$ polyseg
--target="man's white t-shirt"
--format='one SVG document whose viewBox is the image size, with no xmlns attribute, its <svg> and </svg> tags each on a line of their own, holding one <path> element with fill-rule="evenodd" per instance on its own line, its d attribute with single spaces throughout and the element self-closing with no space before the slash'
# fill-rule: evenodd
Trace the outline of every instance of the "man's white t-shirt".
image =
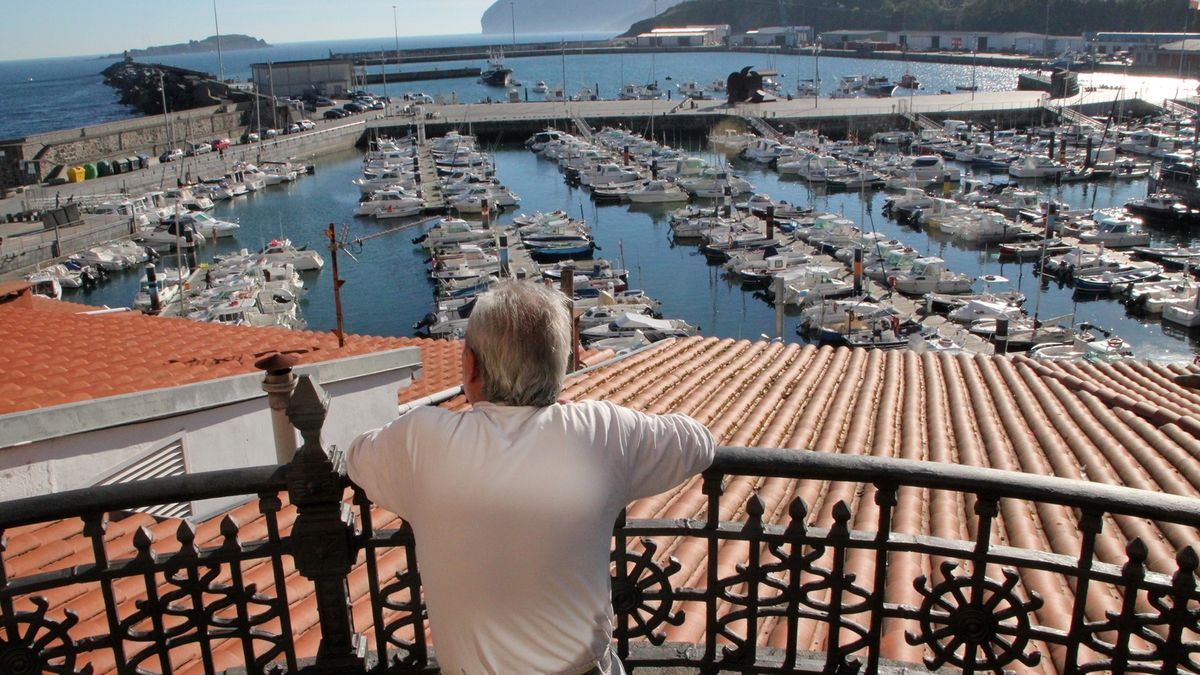
<svg viewBox="0 0 1200 675">
<path fill-rule="evenodd" d="M 406 519 L 413 526 L 435 650 L 441 668 L 448 673 L 569 673 L 584 670 L 607 650 L 613 629 L 609 584 L 610 541 L 615 518 L 630 501 L 662 492 L 706 468 L 713 460 L 714 440 L 706 428 L 685 415 L 647 415 L 606 402 L 586 401 L 540 407 L 518 407 L 479 403 L 465 413 L 433 407 L 416 408 L 381 429 L 367 432 L 354 441 L 348 453 L 348 474 L 375 503 Z"/>
</svg>

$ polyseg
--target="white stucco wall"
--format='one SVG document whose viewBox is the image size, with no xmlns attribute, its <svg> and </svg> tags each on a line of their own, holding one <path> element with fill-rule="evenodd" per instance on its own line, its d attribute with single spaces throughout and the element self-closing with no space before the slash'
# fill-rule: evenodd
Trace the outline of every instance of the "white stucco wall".
<svg viewBox="0 0 1200 675">
<path fill-rule="evenodd" d="M 183 438 L 186 468 L 189 473 L 277 463 L 268 397 L 261 390 L 262 375 L 256 373 L 170 390 L 153 391 L 0 418 L 33 427 L 28 441 L 0 446 L 0 501 L 90 487 L 125 465 L 160 448 L 178 436 Z M 419 364 L 419 355 L 408 354 L 408 366 L 404 359 L 359 357 L 342 362 L 330 362 L 301 369 L 297 373 L 310 372 L 330 396 L 330 409 L 322 433 L 324 446 L 346 448 L 356 435 L 397 417 L 396 392 L 410 384 Z M 234 499 L 192 504 L 198 518 L 222 511 L 241 500 Z M 173 413 L 154 414 L 165 405 L 177 408 Z M 124 419 L 114 421 L 115 410 L 126 413 Z M 60 433 L 54 433 L 54 425 L 61 423 Z M 140 419 L 137 410 L 147 411 Z"/>
</svg>

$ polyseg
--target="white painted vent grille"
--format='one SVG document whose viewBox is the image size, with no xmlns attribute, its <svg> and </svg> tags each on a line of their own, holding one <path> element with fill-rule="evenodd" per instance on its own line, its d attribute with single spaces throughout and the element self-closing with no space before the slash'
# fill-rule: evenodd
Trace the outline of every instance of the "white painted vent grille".
<svg viewBox="0 0 1200 675">
<path fill-rule="evenodd" d="M 162 447 L 130 463 L 96 484 L 102 486 L 131 483 L 152 479 L 184 475 L 186 470 L 183 437 L 177 437 Z M 162 518 L 188 518 L 193 515 L 190 502 L 170 503 L 132 509 L 132 512 L 145 513 Z"/>
</svg>

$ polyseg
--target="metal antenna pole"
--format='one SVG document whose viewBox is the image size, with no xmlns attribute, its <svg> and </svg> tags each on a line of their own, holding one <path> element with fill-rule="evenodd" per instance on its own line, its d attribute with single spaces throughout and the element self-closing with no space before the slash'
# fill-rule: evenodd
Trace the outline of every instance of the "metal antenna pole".
<svg viewBox="0 0 1200 675">
<path fill-rule="evenodd" d="M 340 291 L 344 281 L 340 279 L 338 267 L 338 250 L 341 246 L 336 238 L 335 223 L 330 223 L 326 231 L 330 244 L 331 263 L 333 276 L 333 287 L 336 322 L 336 327 L 333 331 L 338 338 L 339 347 L 344 347 L 345 343 L 344 334 L 344 323 Z"/>
</svg>

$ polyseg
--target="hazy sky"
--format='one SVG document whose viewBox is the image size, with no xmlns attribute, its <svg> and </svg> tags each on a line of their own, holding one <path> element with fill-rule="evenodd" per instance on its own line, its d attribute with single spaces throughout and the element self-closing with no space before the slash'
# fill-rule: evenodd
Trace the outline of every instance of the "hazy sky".
<svg viewBox="0 0 1200 675">
<path fill-rule="evenodd" d="M 106 53 L 202 38 L 214 34 L 213 0 L 0 0 L 0 60 Z M 392 9 L 395 5 L 399 36 L 479 33 L 479 17 L 494 0 L 215 0 L 221 34 L 242 33 L 277 43 L 394 36 Z"/>
</svg>

